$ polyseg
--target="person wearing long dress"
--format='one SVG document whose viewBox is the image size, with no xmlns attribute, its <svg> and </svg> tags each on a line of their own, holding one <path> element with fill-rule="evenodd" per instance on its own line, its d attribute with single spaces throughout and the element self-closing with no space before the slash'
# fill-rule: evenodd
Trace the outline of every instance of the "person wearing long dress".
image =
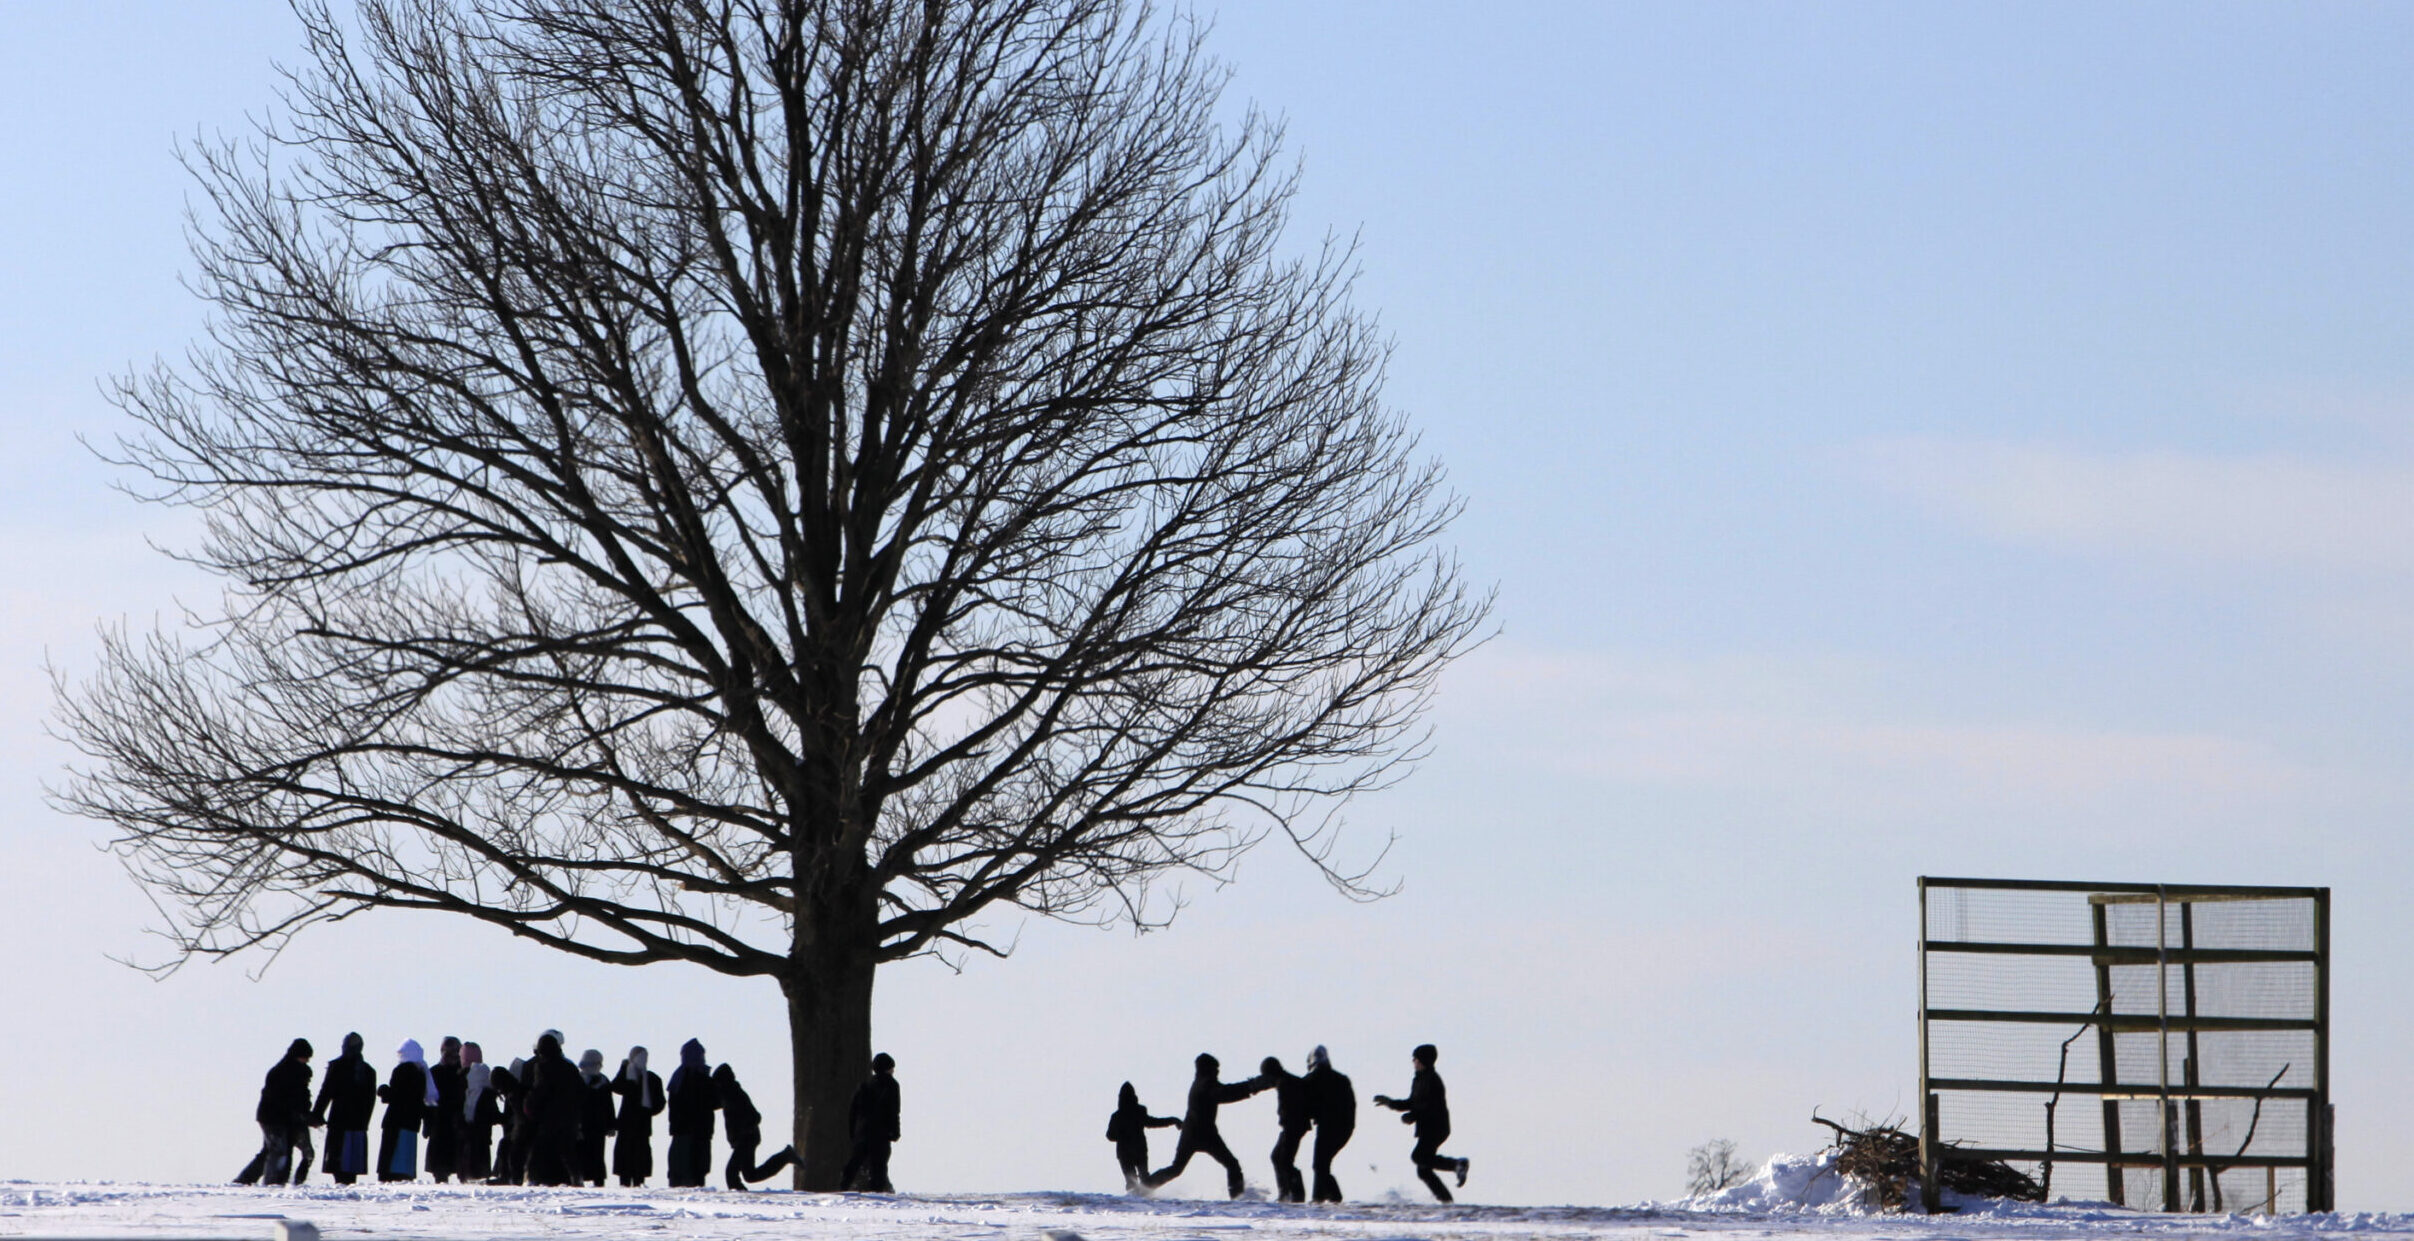
<svg viewBox="0 0 2414 1241">
<path fill-rule="evenodd" d="M 464 1088 L 460 1115 L 460 1143 L 458 1171 L 464 1183 L 477 1183 L 492 1175 L 493 1131 L 503 1118 L 493 1080 L 493 1069 L 483 1061 L 482 1048 L 475 1041 L 463 1045 Z"/>
<path fill-rule="evenodd" d="M 446 1182 L 458 1172 L 463 1111 L 462 1102 L 465 1076 L 462 1061 L 462 1041 L 454 1035 L 441 1040 L 439 1062 L 428 1070 L 435 1085 L 436 1101 L 425 1121 L 426 1147 L 425 1168 L 437 1183 Z"/>
<path fill-rule="evenodd" d="M 651 1143 L 653 1119 L 665 1109 L 667 1097 L 660 1076 L 647 1070 L 648 1051 L 644 1046 L 633 1046 L 610 1085 L 619 1102 L 612 1156 L 612 1173 L 623 1187 L 641 1187 L 653 1173 L 653 1155 Z"/>
<path fill-rule="evenodd" d="M 340 1056 L 328 1062 L 312 1113 L 311 1124 L 326 1126 L 324 1168 L 338 1184 L 348 1185 L 369 1171 L 367 1131 L 375 1109 L 379 1088 L 374 1069 L 365 1062 L 363 1037 L 356 1032 L 345 1035 Z"/>
<path fill-rule="evenodd" d="M 692 1038 L 681 1046 L 681 1066 L 674 1072 L 667 1089 L 670 1144 L 667 1172 L 671 1187 L 702 1187 L 710 1175 L 715 1121 L 719 1100 L 701 1042 Z"/>
<path fill-rule="evenodd" d="M 402 1182 L 416 1179 L 418 1167 L 418 1139 L 427 1115 L 436 1102 L 435 1085 L 429 1074 L 420 1043 L 406 1038 L 398 1050 L 398 1062 L 377 1095 L 385 1102 L 377 1165 L 378 1179 L 382 1182 Z"/>
<path fill-rule="evenodd" d="M 573 1177 L 577 1182 L 594 1186 L 604 1185 L 607 1174 L 606 1142 L 616 1124 L 616 1102 L 610 1078 L 603 1073 L 603 1056 L 599 1049 L 587 1049 L 577 1062 L 581 1077 L 581 1113 Z"/>
</svg>

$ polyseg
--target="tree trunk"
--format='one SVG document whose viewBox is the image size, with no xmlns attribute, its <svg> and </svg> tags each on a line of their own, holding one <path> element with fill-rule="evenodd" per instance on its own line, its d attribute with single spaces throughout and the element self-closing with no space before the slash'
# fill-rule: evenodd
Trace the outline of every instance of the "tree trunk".
<svg viewBox="0 0 2414 1241">
<path fill-rule="evenodd" d="M 793 1181 L 798 1190 L 833 1191 L 843 1189 L 840 1180 L 851 1150 L 849 1111 L 855 1089 L 868 1077 L 871 1054 L 871 1006 L 876 961 L 869 949 L 847 947 L 814 954 L 797 974 L 783 980 L 791 1029 L 793 1088 L 793 1143 L 798 1156 Z"/>
</svg>

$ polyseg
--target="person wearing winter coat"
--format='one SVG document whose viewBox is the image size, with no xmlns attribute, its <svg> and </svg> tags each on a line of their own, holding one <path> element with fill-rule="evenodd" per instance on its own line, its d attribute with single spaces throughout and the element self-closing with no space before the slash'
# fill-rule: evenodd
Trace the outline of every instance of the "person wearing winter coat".
<svg viewBox="0 0 2414 1241">
<path fill-rule="evenodd" d="M 343 1038 L 341 1054 L 328 1063 L 312 1113 L 311 1123 L 327 1127 L 325 1169 L 338 1184 L 349 1185 L 369 1170 L 367 1133 L 380 1089 L 374 1069 L 365 1062 L 363 1036 L 351 1032 Z"/>
<path fill-rule="evenodd" d="M 653 1118 L 666 1108 L 666 1096 L 660 1076 L 647 1070 L 648 1050 L 640 1045 L 632 1048 L 611 1083 L 611 1090 L 620 1100 L 612 1158 L 612 1173 L 623 1187 L 641 1187 L 653 1172 L 653 1155 L 651 1145 Z"/>
<path fill-rule="evenodd" d="M 581 1099 L 581 1112 L 574 1173 L 578 1182 L 593 1186 L 602 1186 L 607 1175 L 606 1141 L 616 1124 L 614 1093 L 611 1080 L 603 1072 L 603 1056 L 599 1049 L 586 1049 L 579 1060 Z"/>
<path fill-rule="evenodd" d="M 314 1073 L 310 1061 L 314 1049 L 306 1039 L 294 1038 L 283 1057 L 266 1073 L 254 1114 L 263 1136 L 260 1151 L 236 1179 L 238 1184 L 262 1183 L 273 1186 L 304 1183 L 315 1153 L 309 1132 L 312 1123 L 310 1085 Z M 303 1153 L 297 1168 L 292 1155 L 297 1145 Z"/>
<path fill-rule="evenodd" d="M 493 1169 L 487 1183 L 491 1185 L 524 1184 L 528 1142 L 527 1123 L 523 1103 L 527 1086 L 528 1060 L 516 1057 L 509 1066 L 498 1066 L 493 1069 L 490 1080 L 496 1093 L 500 1120 L 500 1131 L 493 1159 Z"/>
<path fill-rule="evenodd" d="M 667 1163 L 668 1183 L 673 1187 L 702 1187 L 709 1177 L 714 1129 L 714 1114 L 720 1104 L 702 1043 L 692 1037 L 681 1046 L 681 1065 L 673 1073 L 666 1092 L 670 1146 Z"/>
<path fill-rule="evenodd" d="M 1452 1202 L 1452 1195 L 1435 1173 L 1442 1170 L 1454 1171 L 1458 1185 L 1465 1185 L 1470 1160 L 1439 1155 L 1439 1148 L 1451 1133 L 1445 1086 L 1434 1067 L 1439 1053 L 1432 1044 L 1424 1044 L 1412 1050 L 1413 1080 L 1409 1096 L 1405 1100 L 1382 1095 L 1372 1097 L 1376 1104 L 1402 1112 L 1403 1123 L 1413 1124 L 1416 1140 L 1411 1156 L 1419 1177 L 1440 1202 Z"/>
<path fill-rule="evenodd" d="M 1173 1162 L 1149 1176 L 1145 1185 L 1152 1190 L 1180 1176 L 1194 1155 L 1206 1154 L 1225 1168 L 1229 1196 L 1238 1199 L 1246 1186 L 1241 1166 L 1219 1133 L 1217 1117 L 1221 1104 L 1244 1099 L 1272 1085 L 1262 1078 L 1227 1084 L 1219 1081 L 1219 1061 L 1211 1054 L 1201 1053 L 1194 1061 L 1195 1073 Z"/>
<path fill-rule="evenodd" d="M 1123 1175 L 1127 1192 L 1135 1192 L 1142 1187 L 1150 1171 L 1147 1129 L 1177 1126 L 1182 1122 L 1177 1118 L 1153 1116 L 1140 1102 L 1133 1084 L 1127 1080 L 1120 1088 L 1117 1108 L 1111 1116 L 1105 1137 L 1115 1144 L 1118 1163 Z"/>
<path fill-rule="evenodd" d="M 572 1184 L 576 1178 L 575 1162 L 580 1123 L 587 1094 L 578 1068 L 563 1054 L 557 1035 L 550 1031 L 539 1038 L 527 1071 L 529 1080 L 522 1106 L 527 1116 L 529 1139 L 526 1170 L 528 1184 L 551 1186 Z"/>
<path fill-rule="evenodd" d="M 894 1059 L 885 1052 L 872 1057 L 870 1077 L 860 1085 L 850 1104 L 851 1155 L 841 1178 L 841 1189 L 855 1189 L 860 1178 L 862 1188 L 871 1192 L 894 1193 L 888 1170 L 892 1145 L 901 1135 L 901 1098 L 898 1084 L 893 1075 Z"/>
<path fill-rule="evenodd" d="M 1270 1155 L 1276 1174 L 1279 1201 L 1293 1203 L 1306 1201 L 1306 1183 L 1297 1166 L 1298 1149 L 1314 1123 L 1309 1093 L 1304 1078 L 1289 1073 L 1275 1056 L 1267 1056 L 1261 1062 L 1260 1081 L 1270 1082 L 1276 1093 L 1278 1136 Z"/>
<path fill-rule="evenodd" d="M 457 1170 L 464 1183 L 482 1182 L 493 1174 L 493 1130 L 504 1118 L 493 1083 L 493 1068 L 484 1062 L 481 1045 L 468 1041 L 462 1047 L 463 1079 L 462 1099 L 459 1114 L 459 1153 Z"/>
<path fill-rule="evenodd" d="M 461 1039 L 447 1035 L 441 1042 L 439 1061 L 428 1071 L 436 1086 L 436 1102 L 425 1121 L 427 1171 L 439 1184 L 450 1180 L 459 1169 L 459 1154 L 462 1130 L 464 1074 Z"/>
<path fill-rule="evenodd" d="M 377 1090 L 378 1097 L 385 1102 L 377 1167 L 380 1182 L 402 1182 L 416 1179 L 418 1164 L 418 1139 L 427 1115 L 436 1102 L 435 1085 L 428 1072 L 422 1047 L 416 1040 L 406 1039 L 397 1050 L 398 1061 L 386 1084 Z"/>
<path fill-rule="evenodd" d="M 1331 1168 L 1334 1160 L 1353 1135 L 1356 1117 L 1356 1097 L 1349 1078 L 1332 1068 L 1326 1047 L 1318 1044 L 1307 1057 L 1308 1071 L 1301 1076 L 1308 1093 L 1308 1103 L 1316 1134 L 1310 1162 L 1314 1179 L 1312 1200 L 1321 1203 L 1341 1203 L 1344 1197 Z"/>
<path fill-rule="evenodd" d="M 731 1065 L 724 1063 L 715 1070 L 713 1076 L 731 1154 L 725 1169 L 725 1182 L 730 1189 L 744 1191 L 748 1182 L 766 1181 L 794 1163 L 794 1147 L 788 1145 L 757 1166 L 754 1158 L 761 1141 L 761 1114 L 737 1078 Z"/>
</svg>

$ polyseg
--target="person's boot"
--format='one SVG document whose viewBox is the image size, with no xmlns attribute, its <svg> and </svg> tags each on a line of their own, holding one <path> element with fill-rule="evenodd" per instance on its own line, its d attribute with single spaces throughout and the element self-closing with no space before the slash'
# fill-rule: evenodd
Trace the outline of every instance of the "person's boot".
<svg viewBox="0 0 2414 1241">
<path fill-rule="evenodd" d="M 1465 1185 L 1468 1176 L 1471 1160 L 1462 1156 L 1458 1161 L 1455 1175 L 1457 1185 L 1461 1187 Z"/>
<path fill-rule="evenodd" d="M 291 1179 L 291 1183 L 296 1186 L 304 1185 L 312 1169 L 315 1158 L 315 1152 L 304 1155 L 297 1165 Z"/>
</svg>

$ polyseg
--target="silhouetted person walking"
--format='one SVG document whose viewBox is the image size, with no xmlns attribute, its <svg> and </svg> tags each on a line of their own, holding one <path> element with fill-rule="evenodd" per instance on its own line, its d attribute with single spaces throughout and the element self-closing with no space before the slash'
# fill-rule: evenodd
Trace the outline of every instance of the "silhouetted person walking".
<svg viewBox="0 0 2414 1241">
<path fill-rule="evenodd" d="M 793 1146 L 785 1147 L 757 1166 L 755 1156 L 761 1142 L 761 1114 L 737 1078 L 731 1065 L 724 1063 L 715 1070 L 713 1078 L 720 1102 L 724 1128 L 732 1151 L 724 1172 L 729 1189 L 744 1191 L 748 1183 L 768 1180 L 791 1165 L 796 1157 Z"/>
<path fill-rule="evenodd" d="M 1278 1137 L 1270 1155 L 1276 1174 L 1279 1201 L 1293 1203 L 1306 1201 L 1306 1185 L 1296 1163 L 1299 1147 L 1315 1121 L 1305 1080 L 1286 1071 L 1275 1056 L 1262 1059 L 1259 1081 L 1271 1083 L 1277 1098 Z"/>
<path fill-rule="evenodd" d="M 310 1061 L 314 1049 L 306 1039 L 295 1038 L 283 1057 L 266 1073 L 254 1114 L 262 1134 L 262 1144 L 257 1155 L 236 1179 L 239 1184 L 261 1183 L 273 1186 L 305 1182 L 314 1153 L 309 1132 L 312 1121 L 310 1085 L 314 1074 Z M 296 1146 L 304 1152 L 297 1169 L 292 1156 Z"/>
<path fill-rule="evenodd" d="M 576 1179 L 573 1161 L 586 1094 L 579 1069 L 563 1054 L 558 1035 L 550 1030 L 539 1038 L 527 1070 L 528 1080 L 523 1107 L 528 1119 L 527 1178 L 529 1184 L 552 1186 L 572 1184 Z"/>
<path fill-rule="evenodd" d="M 327 1126 L 325 1168 L 337 1183 L 348 1185 L 369 1170 L 367 1133 L 380 1089 L 374 1069 L 365 1062 L 363 1036 L 351 1032 L 342 1039 L 341 1054 L 328 1063 L 312 1113 L 312 1123 Z"/>
<path fill-rule="evenodd" d="M 603 1073 L 603 1055 L 599 1049 L 586 1049 L 579 1060 L 581 1099 L 581 1112 L 576 1149 L 575 1176 L 578 1181 L 593 1186 L 603 1186 L 607 1175 L 607 1139 L 616 1127 L 616 1100 L 611 1079 Z"/>
<path fill-rule="evenodd" d="M 1350 1079 L 1332 1068 L 1326 1048 L 1320 1044 L 1308 1054 L 1307 1071 L 1301 1079 L 1306 1085 L 1310 1112 L 1316 1128 L 1311 1163 L 1314 1180 L 1312 1201 L 1340 1203 L 1344 1197 L 1332 1170 L 1333 1161 L 1355 1132 L 1356 1098 Z"/>
<path fill-rule="evenodd" d="M 459 1169 L 461 1136 L 464 1127 L 462 1105 L 465 1073 L 462 1062 L 462 1043 L 457 1037 L 447 1036 L 441 1041 L 439 1061 L 428 1070 L 435 1084 L 436 1102 L 426 1121 L 426 1169 L 437 1183 L 447 1182 Z"/>
<path fill-rule="evenodd" d="M 412 1181 L 417 1177 L 419 1132 L 435 1099 L 435 1087 L 428 1073 L 421 1044 L 407 1038 L 397 1050 L 398 1062 L 385 1085 L 378 1088 L 378 1095 L 385 1103 L 377 1168 L 380 1182 Z"/>
<path fill-rule="evenodd" d="M 702 1187 L 709 1176 L 715 1112 L 720 1104 L 702 1043 L 692 1038 L 681 1046 L 681 1064 L 672 1076 L 667 1090 L 670 1144 L 667 1171 L 671 1187 Z"/>
<path fill-rule="evenodd" d="M 1117 1107 L 1106 1130 L 1106 1138 L 1114 1143 L 1119 1166 L 1123 1174 L 1127 1192 L 1134 1192 L 1144 1188 L 1150 1169 L 1147 1129 L 1177 1126 L 1182 1122 L 1177 1118 L 1152 1116 L 1140 1102 L 1133 1084 L 1127 1081 L 1120 1088 Z"/>
<path fill-rule="evenodd" d="M 1432 1044 L 1424 1044 L 1412 1050 L 1413 1080 L 1409 1097 L 1403 1100 L 1381 1095 L 1373 1096 L 1374 1103 L 1403 1112 L 1403 1122 L 1415 1125 L 1416 1140 L 1411 1156 L 1419 1177 L 1440 1202 L 1451 1202 L 1454 1198 L 1435 1173 L 1440 1170 L 1454 1171 L 1458 1185 L 1463 1186 L 1468 1175 L 1469 1160 L 1439 1155 L 1439 1148 L 1451 1133 L 1445 1086 L 1434 1067 L 1439 1053 Z"/>
<path fill-rule="evenodd" d="M 661 1078 L 647 1069 L 648 1051 L 640 1045 L 630 1051 L 610 1086 L 620 1101 L 611 1169 L 623 1187 L 642 1186 L 653 1172 L 653 1158 L 651 1143 L 653 1119 L 666 1107 L 666 1096 Z"/>
<path fill-rule="evenodd" d="M 1219 1081 L 1219 1063 L 1213 1055 L 1202 1053 L 1194 1060 L 1195 1070 L 1176 1151 L 1171 1164 L 1147 1177 L 1146 1186 L 1154 1190 L 1180 1176 L 1194 1155 L 1205 1154 L 1225 1167 L 1229 1196 L 1238 1199 L 1246 1186 L 1241 1165 L 1220 1135 L 1217 1121 L 1220 1105 L 1249 1097 L 1269 1084 L 1260 1079 L 1228 1084 Z"/>
<path fill-rule="evenodd" d="M 841 1179 L 841 1189 L 856 1189 L 860 1178 L 862 1189 L 883 1194 L 895 1192 L 888 1173 L 892 1147 L 901 1134 L 901 1094 L 893 1074 L 894 1060 L 888 1053 L 877 1053 L 871 1060 L 871 1074 L 855 1093 L 850 1105 L 851 1154 Z"/>
<path fill-rule="evenodd" d="M 494 1128 L 503 1121 L 503 1114 L 493 1082 L 494 1069 L 483 1061 L 482 1048 L 478 1043 L 470 1042 L 463 1045 L 464 1084 L 460 1118 L 460 1146 L 458 1171 L 465 1184 L 483 1181 L 492 1176 Z"/>
</svg>

